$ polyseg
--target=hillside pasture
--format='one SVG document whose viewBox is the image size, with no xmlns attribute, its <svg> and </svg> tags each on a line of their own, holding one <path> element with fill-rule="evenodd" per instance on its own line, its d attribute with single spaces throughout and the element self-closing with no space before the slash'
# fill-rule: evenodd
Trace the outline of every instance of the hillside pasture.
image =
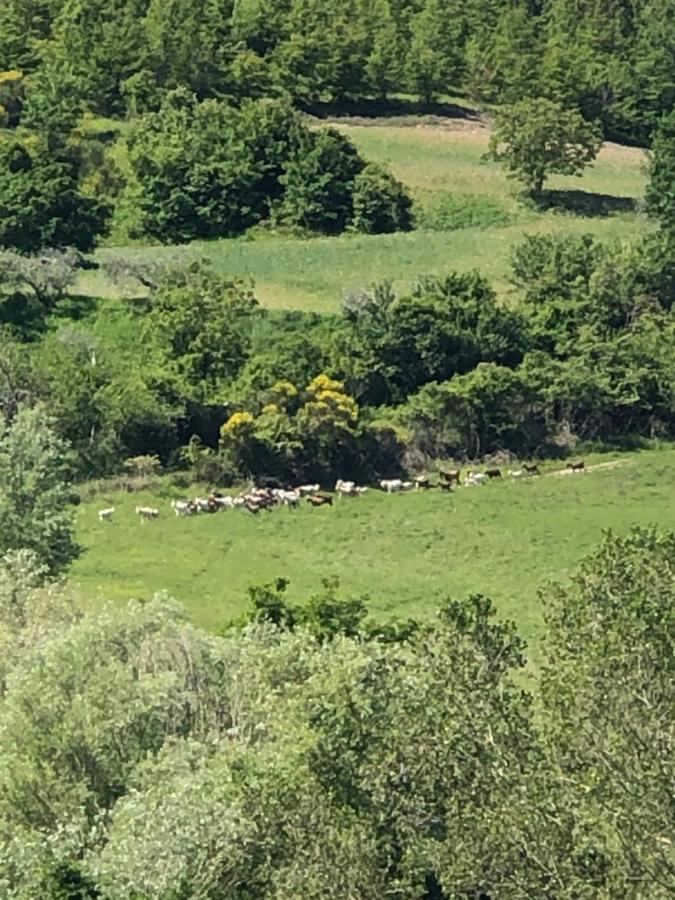
<svg viewBox="0 0 675 900">
<path fill-rule="evenodd" d="M 632 241 L 651 227 L 639 210 L 646 180 L 645 155 L 641 150 L 606 143 L 594 165 L 581 178 L 554 176 L 547 185 L 549 210 L 536 209 L 522 202 L 518 184 L 508 179 L 499 165 L 483 160 L 490 132 L 482 122 L 449 120 L 444 124 L 407 123 L 365 124 L 349 120 L 329 123 L 346 133 L 367 159 L 385 164 L 412 190 L 419 227 L 417 231 L 387 235 L 347 235 L 306 239 L 264 233 L 244 238 L 189 244 L 181 252 L 211 260 L 217 271 L 254 280 L 259 300 L 268 307 L 328 312 L 338 309 L 343 294 L 387 279 L 403 289 L 421 275 L 438 275 L 477 268 L 491 279 L 502 296 L 508 293 L 509 253 L 525 234 L 549 233 L 570 234 L 592 233 L 602 240 Z M 154 259 L 175 254 L 176 248 L 133 246 L 100 250 L 100 258 L 114 254 Z M 79 291 L 95 295 L 116 297 L 118 288 L 87 272 L 80 282 Z"/>
<path fill-rule="evenodd" d="M 198 486 L 185 493 L 166 484 L 160 491 L 131 494 L 104 492 L 82 504 L 78 513 L 78 536 L 85 550 L 70 574 L 88 605 L 150 595 L 164 589 L 183 603 L 195 622 L 213 631 L 248 608 L 247 588 L 280 577 L 290 578 L 289 596 L 300 603 L 321 589 L 322 577 L 340 578 L 339 596 L 367 596 L 369 609 L 378 617 L 429 617 L 444 597 L 481 592 L 493 597 L 501 614 L 516 621 L 522 634 L 534 643 L 542 633 L 543 616 L 538 591 L 549 579 L 565 579 L 609 528 L 624 534 L 632 526 L 656 523 L 662 528 L 675 528 L 675 447 L 616 456 L 586 456 L 589 472 L 558 477 L 553 472 L 564 464 L 550 464 L 539 478 L 495 481 L 484 487 L 461 488 L 451 495 L 436 491 L 386 495 L 375 488 L 360 498 L 336 500 L 332 508 L 279 509 L 254 517 L 242 509 L 178 519 L 169 505 L 171 498 L 196 494 Z M 162 515 L 158 521 L 140 522 L 133 511 L 138 504 L 159 506 Z M 112 505 L 117 509 L 112 522 L 99 522 L 96 510 Z"/>
</svg>

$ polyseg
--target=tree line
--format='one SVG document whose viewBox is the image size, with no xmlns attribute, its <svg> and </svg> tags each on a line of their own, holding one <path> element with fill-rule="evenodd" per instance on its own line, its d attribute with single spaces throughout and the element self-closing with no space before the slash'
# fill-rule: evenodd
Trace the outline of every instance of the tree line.
<svg viewBox="0 0 675 900">
<path fill-rule="evenodd" d="M 131 288 L 135 298 L 102 305 L 68 297 L 68 290 L 78 272 L 79 255 L 57 252 L 30 257 L 0 253 L 4 327 L 0 344 L 0 408 L 10 424 L 22 407 L 46 404 L 59 436 L 71 445 L 71 469 L 80 479 L 119 473 L 124 458 L 155 454 L 170 469 L 188 468 L 200 479 L 225 485 L 246 477 L 274 476 L 290 480 L 368 479 L 408 468 L 420 469 L 442 458 L 473 459 L 502 450 L 524 457 L 566 454 L 580 441 L 614 442 L 673 437 L 675 372 L 673 365 L 675 275 L 672 237 L 664 228 L 631 247 L 602 243 L 591 237 L 528 236 L 513 252 L 511 277 L 518 303 L 501 304 L 489 282 L 477 272 L 424 279 L 398 293 L 388 283 L 344 296 L 341 312 L 329 315 L 266 310 L 258 304 L 253 286 L 222 276 L 198 260 L 176 258 L 150 264 L 114 255 L 105 264 L 108 276 Z"/>
<path fill-rule="evenodd" d="M 7 71 L 0 88 L 6 124 L 37 122 L 55 103 L 105 116 L 124 117 L 158 109 L 163 93 L 182 85 L 202 99 L 227 98 L 235 102 L 265 96 L 284 96 L 299 105 L 379 100 L 403 93 L 426 102 L 450 94 L 466 95 L 476 103 L 511 103 L 527 97 L 543 97 L 581 110 L 585 118 L 599 121 L 606 135 L 645 142 L 663 114 L 672 110 L 675 33 L 674 0 L 617 0 L 611 3 L 567 0 L 292 0 L 117 0 L 6 0 L 0 11 L 0 60 Z"/>
</svg>

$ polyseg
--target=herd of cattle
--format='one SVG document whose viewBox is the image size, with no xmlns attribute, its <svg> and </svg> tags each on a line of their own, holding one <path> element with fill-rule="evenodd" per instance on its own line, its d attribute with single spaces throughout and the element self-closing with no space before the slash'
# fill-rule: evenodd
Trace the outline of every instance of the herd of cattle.
<svg viewBox="0 0 675 900">
<path fill-rule="evenodd" d="M 332 506 L 334 497 L 360 497 L 370 489 L 365 486 L 359 486 L 353 481 L 337 480 L 333 495 L 321 492 L 320 484 L 307 484 L 292 488 L 273 486 L 256 487 L 235 496 L 216 491 L 206 497 L 183 500 L 171 500 L 170 507 L 178 518 L 230 509 L 243 509 L 256 516 L 263 511 L 270 511 L 276 507 L 297 508 L 303 500 L 312 507 Z M 499 467 L 490 467 L 479 473 L 468 469 L 463 477 L 460 469 L 439 470 L 439 480 L 434 483 L 428 475 L 419 476 L 410 481 L 397 478 L 379 480 L 379 489 L 389 494 L 418 490 L 439 489 L 447 493 L 460 486 L 479 486 L 503 477 Z M 507 475 L 513 479 L 539 476 L 540 472 L 538 465 L 523 463 L 520 469 L 508 470 Z M 134 511 L 141 521 L 156 519 L 160 517 L 160 509 L 148 506 L 137 506 Z M 115 512 L 115 506 L 97 511 L 100 522 L 111 521 Z M 567 463 L 566 468 L 574 473 L 585 470 L 584 460 Z"/>
</svg>

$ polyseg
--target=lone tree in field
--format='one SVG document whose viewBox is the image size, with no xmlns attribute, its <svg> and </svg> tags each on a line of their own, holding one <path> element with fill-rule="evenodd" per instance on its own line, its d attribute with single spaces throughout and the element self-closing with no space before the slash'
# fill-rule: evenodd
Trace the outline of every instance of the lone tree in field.
<svg viewBox="0 0 675 900">
<path fill-rule="evenodd" d="M 511 177 L 520 179 L 534 198 L 541 198 L 545 180 L 549 174 L 580 175 L 584 168 L 594 160 L 602 143 L 602 135 L 598 126 L 585 120 L 577 110 L 567 108 L 556 102 L 543 98 L 535 98 L 521 101 L 512 105 L 501 107 L 496 115 L 488 152 L 488 156 L 496 161 L 505 163 Z"/>
</svg>

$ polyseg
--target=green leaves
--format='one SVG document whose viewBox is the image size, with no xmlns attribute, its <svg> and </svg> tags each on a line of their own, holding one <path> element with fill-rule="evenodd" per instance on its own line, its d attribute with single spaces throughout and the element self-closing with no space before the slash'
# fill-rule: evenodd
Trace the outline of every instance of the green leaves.
<svg viewBox="0 0 675 900">
<path fill-rule="evenodd" d="M 21 408 L 12 424 L 0 422 L 0 555 L 12 550 L 31 550 L 52 574 L 64 570 L 79 552 L 74 536 L 74 512 L 67 480 L 68 464 L 66 445 L 54 434 L 45 407 L 39 406 L 32 409 Z"/>
<path fill-rule="evenodd" d="M 553 101 L 540 97 L 521 101 L 499 108 L 490 140 L 489 155 L 496 161 L 505 163 L 511 176 L 520 179 L 535 198 L 541 197 L 544 181 L 550 173 L 578 175 L 592 162 L 601 146 L 602 137 L 598 127 L 583 119 L 580 113 Z"/>
</svg>

